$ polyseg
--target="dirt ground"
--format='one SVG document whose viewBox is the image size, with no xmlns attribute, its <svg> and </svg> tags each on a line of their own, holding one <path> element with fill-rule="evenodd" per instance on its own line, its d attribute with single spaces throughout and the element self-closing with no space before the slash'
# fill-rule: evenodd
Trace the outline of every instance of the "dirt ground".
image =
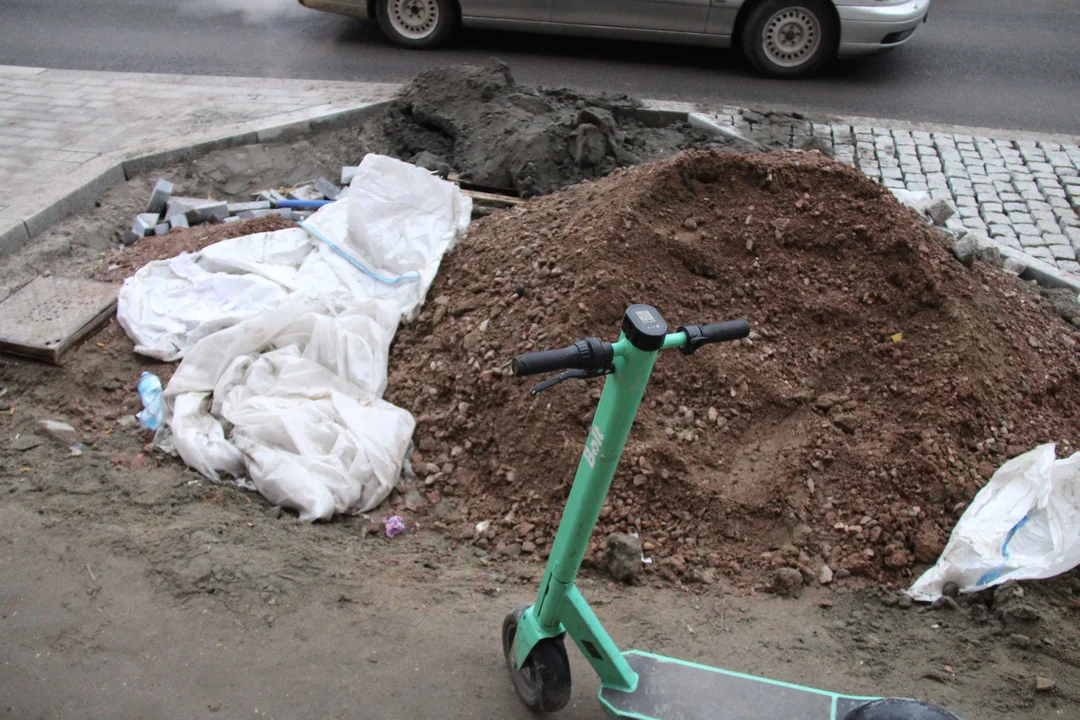
<svg viewBox="0 0 1080 720">
<path fill-rule="evenodd" d="M 0 650 L 0 714 L 14 718 L 235 718 L 248 717 L 531 718 L 512 693 L 498 645 L 503 614 L 532 596 L 543 567 L 539 555 L 495 553 L 434 527 L 459 509 L 405 489 L 369 518 L 351 517 L 309 526 L 232 485 L 214 485 L 155 449 L 130 418 L 138 408 L 137 379 L 143 369 L 168 378 L 172 368 L 137 356 L 114 321 L 57 367 L 0 356 Z M 798 598 L 778 598 L 750 582 L 683 582 L 678 575 L 624 587 L 590 568 L 580 583 L 618 644 L 842 692 L 924 697 L 952 708 L 971 720 L 1080 718 L 1080 573 L 1023 586 L 1026 613 L 997 614 L 1017 597 L 932 608 L 901 602 L 892 580 L 857 576 L 807 586 Z M 336 175 L 341 164 L 357 162 L 365 149 L 354 129 L 290 144 L 231 149 L 157 173 L 177 182 L 177 193 L 244 199 L 254 190 Z M 114 253 L 119 235 L 148 196 L 156 174 L 113 187 L 92 212 L 60 223 L 0 267 L 0 294 L 5 295 L 41 271 L 86 277 L 127 267 Z M 579 720 L 602 718 L 588 666 L 571 646 L 576 691 L 562 717 Z M 405 516 L 411 532 L 389 540 L 378 532 L 381 519 L 396 512 Z M 75 432 L 48 433 L 38 425 L 43 418 L 68 422 Z M 984 283 L 1010 283 L 1018 298 L 1036 296 L 1026 285 L 1004 277 Z M 1051 678 L 1054 689 L 1036 693 L 1036 677 Z M 500 212 L 487 221 L 495 228 L 514 216 Z"/>
</svg>

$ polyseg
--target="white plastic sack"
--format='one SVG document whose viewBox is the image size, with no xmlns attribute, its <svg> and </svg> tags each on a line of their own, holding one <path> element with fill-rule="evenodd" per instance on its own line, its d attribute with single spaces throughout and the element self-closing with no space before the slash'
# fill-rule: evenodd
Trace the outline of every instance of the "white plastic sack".
<svg viewBox="0 0 1080 720">
<path fill-rule="evenodd" d="M 209 479 L 231 474 L 247 486 L 244 476 L 271 502 L 296 509 L 303 520 L 326 519 L 337 513 L 368 511 L 383 500 L 397 481 L 415 424 L 410 413 L 383 401 L 390 344 L 400 319 L 416 315 L 445 253 L 463 236 L 471 215 L 471 202 L 454 186 L 417 167 L 385 157 L 367 155 L 345 200 L 325 206 L 298 228 L 221 241 L 196 253 L 147 265 L 126 282 L 117 307 L 123 326 L 142 353 L 165 359 L 184 358 L 164 392 L 167 424 L 156 439 Z"/>
<path fill-rule="evenodd" d="M 922 575 L 907 591 L 915 600 L 931 601 L 939 597 L 945 582 L 957 582 L 962 592 L 971 592 L 1012 580 L 1048 578 L 1065 572 L 1080 564 L 1080 452 L 1064 459 L 1056 459 L 1055 444 L 1045 444 L 1008 461 L 998 469 L 984 488 L 978 493 L 957 524 L 937 564 Z"/>
</svg>

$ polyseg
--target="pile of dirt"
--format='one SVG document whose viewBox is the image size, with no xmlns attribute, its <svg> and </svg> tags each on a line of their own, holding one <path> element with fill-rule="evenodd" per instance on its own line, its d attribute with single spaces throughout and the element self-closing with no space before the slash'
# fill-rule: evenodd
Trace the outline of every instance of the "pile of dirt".
<svg viewBox="0 0 1080 720">
<path fill-rule="evenodd" d="M 626 96 L 596 96 L 565 89 L 527 88 L 516 84 L 506 63 L 493 59 L 481 66 L 466 65 L 435 68 L 417 75 L 402 91 L 364 140 L 370 149 L 434 169 L 457 172 L 463 180 L 486 187 L 512 190 L 526 197 L 549 193 L 585 179 L 604 176 L 615 169 L 669 156 L 685 148 L 750 149 L 749 144 L 732 138 L 703 134 L 684 123 L 655 127 L 647 126 L 648 113 L 631 113 L 641 102 Z M 789 147 L 790 136 L 784 138 L 784 147 Z"/>
<path fill-rule="evenodd" d="M 818 153 L 791 152 L 751 155 L 693 151 L 542 198 L 475 223 L 466 242 L 445 259 L 422 315 L 397 333 L 387 398 L 416 414 L 418 451 L 413 458 L 435 517 L 452 534 L 504 555 L 542 558 L 549 549 L 602 383 L 567 382 L 530 399 L 531 380 L 510 378 L 508 360 L 517 353 L 566 345 L 585 334 L 615 339 L 624 307 L 638 302 L 657 306 L 671 325 L 746 317 L 756 332 L 739 344 L 709 347 L 688 358 L 672 351 L 661 354 L 594 537 L 599 542 L 610 532 L 638 532 L 653 572 L 666 579 L 763 588 L 781 566 L 798 568 L 808 583 L 850 576 L 902 584 L 937 557 L 959 512 L 1004 460 L 1043 442 L 1057 441 L 1065 454 L 1080 440 L 1077 331 L 1042 307 L 1041 297 L 1024 283 L 980 264 L 968 271 L 952 258 L 940 236 L 878 184 Z M 476 537 L 475 525 L 487 519 L 492 525 Z"/>
</svg>

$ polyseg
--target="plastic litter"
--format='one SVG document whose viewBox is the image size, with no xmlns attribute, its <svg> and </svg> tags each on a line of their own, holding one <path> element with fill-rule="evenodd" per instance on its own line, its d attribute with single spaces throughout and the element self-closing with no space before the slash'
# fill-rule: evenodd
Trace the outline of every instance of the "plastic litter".
<svg viewBox="0 0 1080 720">
<path fill-rule="evenodd" d="M 161 427 L 163 419 L 162 394 L 162 386 L 159 378 L 155 375 L 144 371 L 141 375 L 138 386 L 138 390 L 144 409 L 136 415 L 142 427 L 155 431 Z"/>
<path fill-rule="evenodd" d="M 961 592 L 972 592 L 1013 580 L 1048 578 L 1065 572 L 1080 564 L 1080 453 L 1057 460 L 1054 444 L 1044 444 L 1003 464 L 974 499 L 958 522 L 936 565 L 924 573 L 906 592 L 917 601 L 932 601 L 941 596 L 944 585 L 949 582 L 958 583 Z"/>
<path fill-rule="evenodd" d="M 39 425 L 45 430 L 51 432 L 75 432 L 75 428 L 68 424 L 63 422 L 45 419 L 39 422 Z"/>
<path fill-rule="evenodd" d="M 387 519 L 385 523 L 385 532 L 387 537 L 392 537 L 404 533 L 406 529 L 405 523 L 401 517 L 396 515 Z"/>
<path fill-rule="evenodd" d="M 68 448 L 72 456 L 77 457 L 83 455 L 85 450 L 85 446 L 80 442 L 76 442 Z"/>
</svg>

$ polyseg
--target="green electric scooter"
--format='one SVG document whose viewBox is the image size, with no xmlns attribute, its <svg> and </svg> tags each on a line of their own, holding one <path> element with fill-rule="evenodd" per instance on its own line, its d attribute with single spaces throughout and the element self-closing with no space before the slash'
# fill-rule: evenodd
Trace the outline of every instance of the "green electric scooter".
<svg viewBox="0 0 1080 720">
<path fill-rule="evenodd" d="M 689 356 L 706 344 L 736 340 L 749 336 L 751 326 L 743 319 L 702 326 L 683 326 L 672 334 L 657 309 L 646 305 L 633 305 L 625 311 L 620 338 L 614 345 L 589 336 L 566 348 L 523 354 L 512 359 L 512 371 L 517 376 L 563 371 L 532 388 L 533 395 L 564 380 L 607 377 L 534 605 L 520 605 L 505 618 L 502 631 L 503 651 L 516 693 L 529 708 L 545 712 L 559 711 L 569 702 L 572 677 L 563 638 L 568 633 L 601 679 L 600 703 L 613 717 L 645 720 L 959 720 L 955 714 L 921 701 L 848 696 L 710 667 L 639 651 L 620 652 L 574 583 L 659 351 L 674 348 Z"/>
</svg>

